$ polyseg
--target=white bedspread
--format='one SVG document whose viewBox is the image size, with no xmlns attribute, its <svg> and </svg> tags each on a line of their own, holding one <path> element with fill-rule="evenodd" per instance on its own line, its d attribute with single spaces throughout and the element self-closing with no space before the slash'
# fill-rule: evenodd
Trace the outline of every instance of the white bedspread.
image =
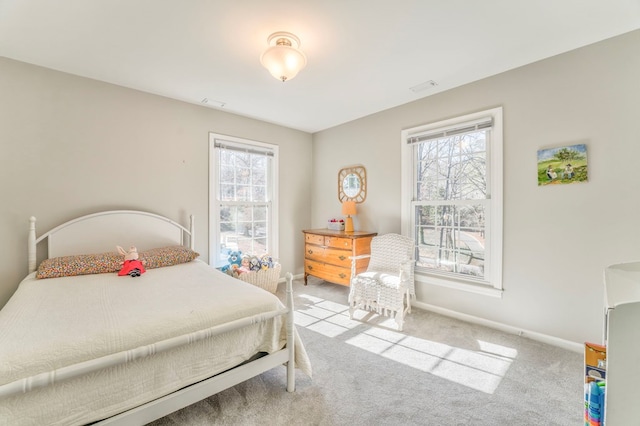
<svg viewBox="0 0 640 426">
<path fill-rule="evenodd" d="M 185 264 L 150 270 L 136 278 L 105 274 L 37 280 L 32 273 L 22 282 L 14 295 L 0 312 L 0 386 L 27 378 L 207 328 L 251 315 L 283 308 L 277 296 L 219 272 L 199 260 Z M 47 424 L 81 424 L 97 420 L 139 405 L 158 396 L 169 393 L 237 365 L 259 352 L 273 352 L 285 346 L 285 318 L 279 317 L 269 321 L 127 363 L 123 366 L 110 367 L 76 378 L 7 398 L 0 398 L 0 424 L 38 424 L 45 418 Z M 296 365 L 311 376 L 310 365 L 303 346 L 296 340 Z"/>
</svg>

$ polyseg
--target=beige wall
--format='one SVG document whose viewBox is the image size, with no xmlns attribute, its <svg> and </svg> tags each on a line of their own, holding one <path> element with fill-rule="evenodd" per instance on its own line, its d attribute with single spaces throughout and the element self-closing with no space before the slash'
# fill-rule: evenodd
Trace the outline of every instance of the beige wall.
<svg viewBox="0 0 640 426">
<path fill-rule="evenodd" d="M 640 259 L 640 248 L 635 233 L 640 201 L 637 162 L 640 152 L 636 123 L 640 105 L 640 30 L 398 107 L 312 135 L 250 119 L 0 58 L 0 260 L 0 307 L 8 298 L 26 272 L 26 234 L 29 215 L 38 216 L 41 231 L 80 215 L 111 208 L 145 209 L 186 222 L 188 214 L 195 214 L 197 227 L 196 249 L 208 258 L 208 131 L 280 144 L 280 256 L 285 270 L 302 273 L 302 243 L 300 229 L 325 226 L 326 219 L 341 215 L 336 193 L 338 169 L 347 165 L 362 164 L 367 168 L 369 192 L 355 219 L 356 229 L 371 229 L 380 233 L 400 231 L 400 133 L 402 129 L 497 106 L 504 106 L 505 163 L 504 168 L 504 297 L 500 299 L 420 284 L 417 297 L 424 303 L 576 342 L 600 340 L 602 330 L 603 268 L 612 263 Z M 536 151 L 541 148 L 585 142 L 588 146 L 590 181 L 584 184 L 538 188 L 536 180 Z"/>
<path fill-rule="evenodd" d="M 360 163 L 367 168 L 369 188 L 366 202 L 359 206 L 355 229 L 375 230 L 380 233 L 400 232 L 400 133 L 403 129 L 498 106 L 504 107 L 504 297 L 500 299 L 429 285 L 420 285 L 417 292 L 419 301 L 458 312 L 575 342 L 602 340 L 603 270 L 608 264 L 640 259 L 637 224 L 640 207 L 638 116 L 640 107 L 640 30 L 382 112 L 315 134 L 313 144 L 313 226 L 322 227 L 326 219 L 341 214 L 336 194 L 337 174 L 340 167 Z M 537 187 L 536 153 L 539 148 L 587 143 L 590 181 L 585 184 Z"/>
<path fill-rule="evenodd" d="M 0 237 L 0 307 L 6 302 L 27 272 L 26 240 L 30 215 L 37 216 L 39 234 L 65 221 L 81 215 L 108 209 L 126 209 L 143 210 L 165 215 L 186 225 L 190 214 L 196 217 L 196 248 L 204 260 L 208 260 L 208 155 L 209 131 L 280 145 L 280 257 L 284 271 L 302 272 L 302 251 L 301 230 L 310 224 L 310 202 L 312 138 L 310 134 L 125 88 L 0 58 Z"/>
</svg>

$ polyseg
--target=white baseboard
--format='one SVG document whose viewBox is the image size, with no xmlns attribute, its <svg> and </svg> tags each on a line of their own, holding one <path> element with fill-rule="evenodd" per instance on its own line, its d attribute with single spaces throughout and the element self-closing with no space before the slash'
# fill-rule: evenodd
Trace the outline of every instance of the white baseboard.
<svg viewBox="0 0 640 426">
<path fill-rule="evenodd" d="M 413 300 L 411 306 L 436 313 L 446 316 L 492 328 L 508 333 L 517 335 L 579 353 L 584 353 L 584 345 L 579 343 L 574 342 L 548 335 L 528 330 L 522 329 L 502 323 L 481 318 L 436 306 Z"/>
</svg>

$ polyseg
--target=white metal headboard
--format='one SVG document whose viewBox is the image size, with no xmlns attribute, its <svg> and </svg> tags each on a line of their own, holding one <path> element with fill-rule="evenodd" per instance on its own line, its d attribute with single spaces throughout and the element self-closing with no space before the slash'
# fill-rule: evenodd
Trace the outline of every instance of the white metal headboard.
<svg viewBox="0 0 640 426">
<path fill-rule="evenodd" d="M 194 218 L 191 214 L 189 229 L 165 217 L 148 212 L 124 210 L 116 210 L 96 213 L 80 217 L 59 225 L 36 239 L 36 218 L 31 216 L 28 243 L 28 252 L 29 272 L 36 271 L 37 255 L 37 244 L 47 238 L 48 258 L 54 257 L 115 251 L 117 245 L 128 247 L 134 244 L 140 252 L 148 249 L 174 245 L 188 245 L 193 251 L 194 247 Z"/>
</svg>

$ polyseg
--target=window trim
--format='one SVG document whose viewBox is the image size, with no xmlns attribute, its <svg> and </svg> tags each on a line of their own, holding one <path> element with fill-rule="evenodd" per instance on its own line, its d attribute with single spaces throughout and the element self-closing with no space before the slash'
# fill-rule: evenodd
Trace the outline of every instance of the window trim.
<svg viewBox="0 0 640 426">
<path fill-rule="evenodd" d="M 493 120 L 491 143 L 487 147 L 489 154 L 489 160 L 487 164 L 490 212 L 487 225 L 487 231 L 491 240 L 490 267 L 485 280 L 488 284 L 479 283 L 475 280 L 416 271 L 415 281 L 481 294 L 502 298 L 503 221 L 503 131 L 502 106 L 481 111 L 402 130 L 401 137 L 401 234 L 408 236 L 413 236 L 411 224 L 415 222 L 415 213 L 412 207 L 413 202 L 416 167 L 413 155 L 413 144 L 408 142 L 413 138 L 419 137 L 428 133 L 455 128 L 463 124 L 489 118 Z"/>
<path fill-rule="evenodd" d="M 267 240 L 271 243 L 269 254 L 275 259 L 279 258 L 279 231 L 278 220 L 279 214 L 278 210 L 279 200 L 278 192 L 279 184 L 279 149 L 278 145 L 210 132 L 209 137 L 209 186 L 208 190 L 209 204 L 209 265 L 216 267 L 216 251 L 218 247 L 220 237 L 218 220 L 220 213 L 218 201 L 219 197 L 217 149 L 217 144 L 221 144 L 227 148 L 243 150 L 255 153 L 263 153 L 271 158 L 272 163 L 271 178 L 272 185 L 267 190 L 271 197 L 271 208 L 269 219 Z"/>
</svg>

